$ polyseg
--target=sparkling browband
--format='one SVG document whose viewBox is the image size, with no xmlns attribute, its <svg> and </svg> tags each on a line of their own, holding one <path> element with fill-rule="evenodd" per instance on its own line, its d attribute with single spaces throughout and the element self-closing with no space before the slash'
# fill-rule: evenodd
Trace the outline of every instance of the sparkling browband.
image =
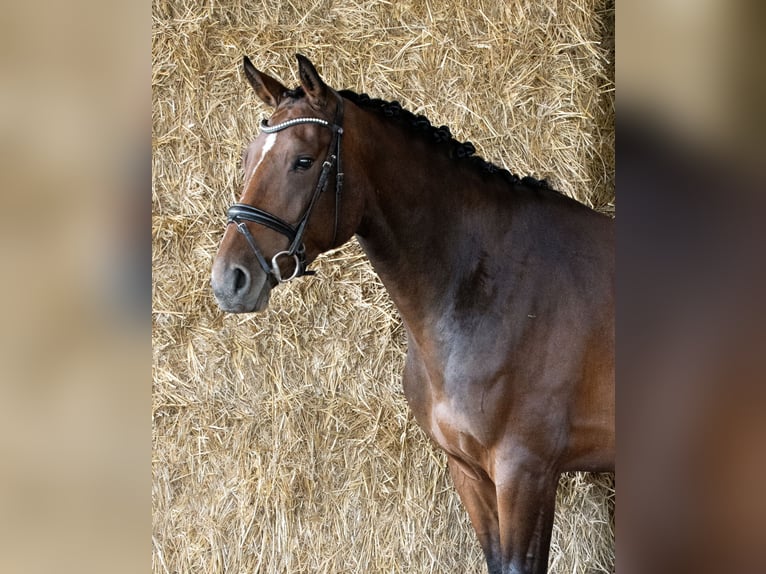
<svg viewBox="0 0 766 574">
<path fill-rule="evenodd" d="M 262 120 L 261 125 L 261 131 L 268 134 L 280 131 L 295 125 L 305 123 L 315 123 L 327 127 L 331 126 L 329 122 L 319 118 L 306 117 L 302 118 L 295 118 L 278 124 L 273 126 L 268 126 L 268 120 Z"/>
</svg>

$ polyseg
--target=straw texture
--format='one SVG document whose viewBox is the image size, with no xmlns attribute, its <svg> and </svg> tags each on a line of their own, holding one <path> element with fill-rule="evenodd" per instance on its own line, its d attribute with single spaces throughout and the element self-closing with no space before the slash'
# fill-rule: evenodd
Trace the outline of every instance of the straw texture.
<svg viewBox="0 0 766 574">
<path fill-rule="evenodd" d="M 210 266 L 225 225 L 225 209 L 241 192 L 241 150 L 256 134 L 259 119 L 268 113 L 247 84 L 240 69 L 243 54 L 248 54 L 256 66 L 291 86 L 297 85 L 295 51 L 308 55 L 329 85 L 401 102 L 404 107 L 450 127 L 457 139 L 473 141 L 479 155 L 518 174 L 548 179 L 552 186 L 609 214 L 614 205 L 613 3 L 587 0 L 497 2 L 493 0 L 420 1 L 234 0 L 227 2 L 156 1 L 153 5 L 153 494 L 153 573 L 271 573 L 486 572 L 481 550 L 449 479 L 444 456 L 427 440 L 408 412 L 400 382 L 406 342 L 396 311 L 355 241 L 318 259 L 317 275 L 275 290 L 268 312 L 258 315 L 228 316 L 217 310 L 209 285 Z M 552 573 L 614 572 L 613 531 L 614 480 L 608 475 L 573 474 L 561 478 L 551 558 Z"/>
</svg>

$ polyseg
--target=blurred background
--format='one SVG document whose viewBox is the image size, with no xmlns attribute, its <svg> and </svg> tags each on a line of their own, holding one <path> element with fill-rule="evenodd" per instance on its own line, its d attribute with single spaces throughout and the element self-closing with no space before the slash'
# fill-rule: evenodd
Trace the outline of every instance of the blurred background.
<svg viewBox="0 0 766 574">
<path fill-rule="evenodd" d="M 111 4 L 88 2 L 14 4 L 6 6 L 2 23 L 0 106 L 3 193 L 0 213 L 4 270 L 0 390 L 0 529 L 0 569 L 4 572 L 133 572 L 151 569 L 150 149 L 150 6 L 146 3 Z M 762 3 L 751 1 L 622 1 L 617 6 L 617 41 L 618 337 L 618 413 L 620 505 L 617 522 L 617 561 L 619 572 L 764 572 L 763 531 L 766 501 L 764 362 L 763 179 L 760 175 L 764 152 Z"/>
<path fill-rule="evenodd" d="M 762 175 L 765 153 L 763 36 L 755 30 L 763 21 L 763 5 L 757 2 L 705 0 L 701 2 L 620 2 L 617 8 L 617 68 L 618 324 L 618 457 L 619 507 L 617 525 L 618 564 L 620 572 L 766 572 L 766 546 L 763 531 L 766 501 L 762 485 L 766 484 L 766 331 L 766 271 L 763 250 L 766 245 L 766 197 Z"/>
<path fill-rule="evenodd" d="M 150 562 L 151 351 L 150 346 L 150 4 L 85 1 L 16 3 L 4 4 L 0 30 L 3 79 L 0 85 L 0 148 L 2 157 L 0 211 L 3 263 L 0 347 L 0 572 L 147 572 Z"/>
</svg>

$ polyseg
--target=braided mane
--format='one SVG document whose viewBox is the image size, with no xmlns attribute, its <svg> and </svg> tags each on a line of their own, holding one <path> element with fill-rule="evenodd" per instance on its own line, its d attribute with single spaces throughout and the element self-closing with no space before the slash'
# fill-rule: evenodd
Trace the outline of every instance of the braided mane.
<svg viewBox="0 0 766 574">
<path fill-rule="evenodd" d="M 450 130 L 447 126 L 434 127 L 425 115 L 416 115 L 402 107 L 398 101 L 389 102 L 381 99 L 372 98 L 365 94 L 358 94 L 350 90 L 340 90 L 340 95 L 348 99 L 355 104 L 363 108 L 371 110 L 385 117 L 399 122 L 414 130 L 431 135 L 435 143 L 446 145 L 450 157 L 470 162 L 477 169 L 490 174 L 496 174 L 506 179 L 512 184 L 520 183 L 530 187 L 551 190 L 547 180 L 539 180 L 530 176 L 521 177 L 482 158 L 475 155 L 476 148 L 470 141 L 460 142 L 453 137 Z"/>
</svg>

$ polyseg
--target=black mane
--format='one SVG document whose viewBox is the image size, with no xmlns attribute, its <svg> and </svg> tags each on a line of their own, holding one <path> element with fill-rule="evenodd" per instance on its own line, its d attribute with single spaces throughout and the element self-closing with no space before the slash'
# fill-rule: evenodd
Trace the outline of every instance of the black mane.
<svg viewBox="0 0 766 574">
<path fill-rule="evenodd" d="M 506 179 L 512 184 L 520 183 L 533 188 L 552 190 L 546 180 L 539 180 L 530 176 L 521 177 L 493 164 L 478 156 L 474 155 L 476 148 L 470 141 L 460 142 L 453 137 L 450 130 L 447 126 L 434 127 L 425 115 L 416 115 L 402 107 L 398 101 L 389 102 L 381 99 L 371 98 L 366 94 L 358 94 L 350 90 L 340 90 L 340 95 L 363 108 L 371 110 L 387 118 L 395 119 L 414 130 L 429 134 L 437 144 L 448 144 L 448 154 L 453 158 L 470 162 L 475 168 L 490 174 L 496 174 Z"/>
</svg>

